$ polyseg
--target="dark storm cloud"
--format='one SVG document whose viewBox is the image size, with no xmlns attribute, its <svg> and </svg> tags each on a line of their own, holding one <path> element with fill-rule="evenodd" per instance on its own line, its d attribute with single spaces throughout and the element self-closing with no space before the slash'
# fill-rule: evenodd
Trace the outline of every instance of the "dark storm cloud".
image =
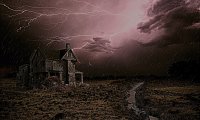
<svg viewBox="0 0 200 120">
<path fill-rule="evenodd" d="M 188 29 L 200 29 L 200 23 L 194 23 L 194 24 L 188 27 Z"/>
<path fill-rule="evenodd" d="M 84 46 L 83 45 L 81 49 L 88 50 L 86 51 L 93 52 L 101 52 L 112 53 L 115 49 L 109 44 L 111 43 L 108 39 L 97 37 L 99 38 L 93 38 L 93 40 L 87 40 L 86 44 Z"/>
<path fill-rule="evenodd" d="M 149 9 L 148 14 L 150 16 L 156 15 L 161 13 L 165 13 L 171 10 L 180 6 L 186 5 L 185 1 L 183 0 L 158 0 L 158 2 L 157 2 Z"/>
<path fill-rule="evenodd" d="M 192 1 L 185 2 L 182 0 L 172 0 L 174 1 L 168 0 L 160 0 L 150 9 L 149 10 L 149 16 L 150 16 L 154 17 L 148 21 L 149 22 L 139 24 L 138 29 L 142 30 L 140 31 L 142 32 L 149 33 L 155 30 L 164 30 L 164 34 L 160 35 L 160 36 L 153 39 L 152 42 L 145 44 L 146 45 L 152 45 L 165 46 L 173 44 L 179 44 L 186 43 L 199 42 L 200 36 L 199 21 L 200 23 L 200 15 L 199 6 L 195 5 L 200 3 L 200 1 L 195 1 L 196 2 L 193 6 Z"/>
<path fill-rule="evenodd" d="M 140 23 L 138 26 L 138 29 L 140 29 L 140 31 L 146 33 L 150 33 L 151 31 L 152 30 L 160 25 L 162 23 L 160 23 L 163 16 L 164 15 L 158 15 L 156 16 L 148 21 L 149 22 L 144 23 Z"/>
</svg>

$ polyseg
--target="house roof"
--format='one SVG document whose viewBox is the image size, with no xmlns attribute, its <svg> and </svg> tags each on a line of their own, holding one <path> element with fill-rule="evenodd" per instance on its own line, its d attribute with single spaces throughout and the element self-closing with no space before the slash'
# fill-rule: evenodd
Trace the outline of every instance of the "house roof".
<svg viewBox="0 0 200 120">
<path fill-rule="evenodd" d="M 33 60 L 36 55 L 36 54 L 40 54 L 43 59 L 45 59 L 44 51 L 43 53 L 42 51 L 38 46 L 37 50 L 36 48 L 32 54 L 31 53 L 30 60 Z"/>
<path fill-rule="evenodd" d="M 30 58 L 31 60 L 35 57 L 36 53 L 37 53 L 39 52 L 44 59 L 60 60 L 70 60 L 77 61 L 77 59 L 72 49 L 69 49 L 65 50 L 67 49 L 59 50 L 50 50 L 42 49 L 38 47 L 39 48 L 35 49 Z M 71 56 L 68 55 L 72 54 L 71 55 Z"/>
<path fill-rule="evenodd" d="M 64 55 L 61 59 L 64 60 L 70 60 L 77 61 L 77 59 L 73 51 L 71 50 L 73 49 L 68 49 Z"/>
</svg>

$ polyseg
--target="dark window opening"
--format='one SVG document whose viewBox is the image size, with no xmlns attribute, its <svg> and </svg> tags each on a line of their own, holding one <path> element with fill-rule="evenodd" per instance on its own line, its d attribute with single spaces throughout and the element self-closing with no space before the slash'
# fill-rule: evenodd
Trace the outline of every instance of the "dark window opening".
<svg viewBox="0 0 200 120">
<path fill-rule="evenodd" d="M 50 76 L 55 76 L 59 78 L 60 78 L 60 74 L 56 72 L 50 72 Z"/>
</svg>

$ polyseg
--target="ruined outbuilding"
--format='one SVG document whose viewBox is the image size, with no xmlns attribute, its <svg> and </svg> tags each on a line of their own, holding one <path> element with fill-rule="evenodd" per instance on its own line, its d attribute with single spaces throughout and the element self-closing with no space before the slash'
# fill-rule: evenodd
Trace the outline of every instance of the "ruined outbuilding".
<svg viewBox="0 0 200 120">
<path fill-rule="evenodd" d="M 18 78 L 21 82 L 23 86 L 31 87 L 35 87 L 40 86 L 40 85 L 44 80 L 49 78 L 52 77 L 56 77 L 61 80 L 63 84 L 65 84 L 74 85 L 83 83 L 83 73 L 76 70 L 75 67 L 76 62 L 78 61 L 73 51 L 70 47 L 70 45 L 68 42 L 65 49 L 59 51 L 49 52 L 51 53 L 50 55 L 44 52 L 39 48 L 36 49 L 33 53 L 30 58 L 30 64 L 26 64 L 19 67 Z"/>
</svg>

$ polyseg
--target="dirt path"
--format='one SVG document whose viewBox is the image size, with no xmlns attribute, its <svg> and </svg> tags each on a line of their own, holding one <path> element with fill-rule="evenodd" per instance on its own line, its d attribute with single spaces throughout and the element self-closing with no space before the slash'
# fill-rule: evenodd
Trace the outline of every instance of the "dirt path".
<svg viewBox="0 0 200 120">
<path fill-rule="evenodd" d="M 129 90 L 129 97 L 127 98 L 128 104 L 128 109 L 133 109 L 137 116 L 138 115 L 142 117 L 142 119 L 147 120 L 160 120 L 157 118 L 152 116 L 148 116 L 145 111 L 140 110 L 136 105 L 136 95 L 135 97 L 136 93 L 136 90 L 140 88 L 144 83 L 145 82 L 139 82 L 141 83 L 137 83 L 137 84 L 133 86 L 131 90 Z"/>
<path fill-rule="evenodd" d="M 140 87 L 140 86 L 144 84 L 144 82 L 140 82 L 142 83 L 138 83 L 132 87 L 133 88 L 129 91 L 129 95 L 128 99 L 127 99 L 129 104 L 128 105 L 128 109 L 134 108 L 132 109 L 138 109 L 139 111 L 139 108 L 137 108 L 136 103 L 135 95 L 136 93 L 136 89 Z"/>
</svg>

